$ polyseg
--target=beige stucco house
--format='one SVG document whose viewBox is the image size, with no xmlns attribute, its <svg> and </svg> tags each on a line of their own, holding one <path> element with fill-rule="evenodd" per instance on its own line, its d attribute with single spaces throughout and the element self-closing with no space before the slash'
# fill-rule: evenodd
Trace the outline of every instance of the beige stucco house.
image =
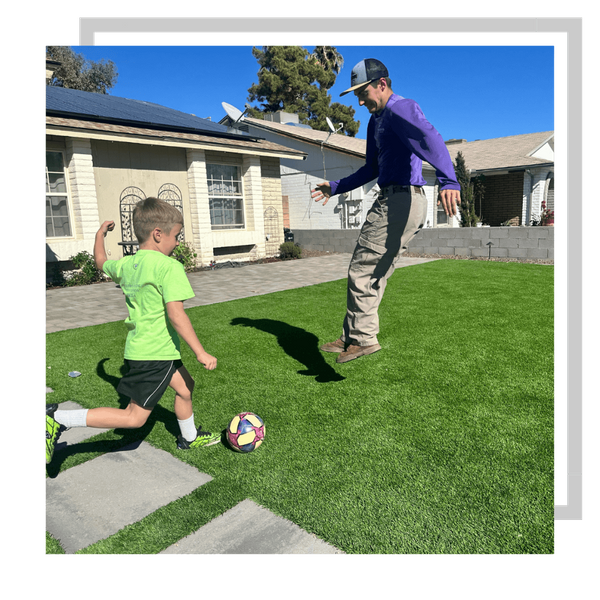
<svg viewBox="0 0 600 600">
<path fill-rule="evenodd" d="M 82 250 L 92 253 L 95 234 L 103 220 L 115 220 L 115 233 L 106 237 L 106 247 L 110 258 L 119 258 L 137 248 L 130 220 L 132 207 L 141 197 L 158 196 L 176 205 L 184 214 L 183 240 L 191 244 L 198 255 L 198 265 L 207 265 L 212 261 L 247 260 L 276 255 L 284 238 L 280 161 L 302 161 L 307 156 L 302 151 L 159 105 L 106 95 L 47 86 L 46 111 L 46 260 L 48 265 L 63 263 Z"/>
</svg>

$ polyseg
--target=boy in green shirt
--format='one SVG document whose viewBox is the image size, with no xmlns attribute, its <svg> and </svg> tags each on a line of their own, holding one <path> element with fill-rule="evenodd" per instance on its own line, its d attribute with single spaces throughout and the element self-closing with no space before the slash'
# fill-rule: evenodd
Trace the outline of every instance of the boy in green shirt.
<svg viewBox="0 0 600 600">
<path fill-rule="evenodd" d="M 125 294 L 129 315 L 125 322 L 128 331 L 124 357 L 129 370 L 118 385 L 117 391 L 131 398 L 126 409 L 106 407 L 75 410 L 59 410 L 57 404 L 46 405 L 46 462 L 51 461 L 61 425 L 67 428 L 81 426 L 100 428 L 141 428 L 168 387 L 175 390 L 174 410 L 181 432 L 176 444 L 179 449 L 199 448 L 220 442 L 220 434 L 212 434 L 195 427 L 192 400 L 194 381 L 181 361 L 179 335 L 188 344 L 198 360 L 208 370 L 216 369 L 217 359 L 204 350 L 183 307 L 183 302 L 195 295 L 190 285 L 183 266 L 170 256 L 178 245 L 177 237 L 183 227 L 183 219 L 179 210 L 167 203 L 156 198 L 147 198 L 136 205 L 133 214 L 133 227 L 140 245 L 137 253 L 118 260 L 107 260 L 104 244 L 106 233 L 114 229 L 114 221 L 105 221 L 96 234 L 94 256 L 97 268 L 102 270 L 119 285 Z"/>
</svg>

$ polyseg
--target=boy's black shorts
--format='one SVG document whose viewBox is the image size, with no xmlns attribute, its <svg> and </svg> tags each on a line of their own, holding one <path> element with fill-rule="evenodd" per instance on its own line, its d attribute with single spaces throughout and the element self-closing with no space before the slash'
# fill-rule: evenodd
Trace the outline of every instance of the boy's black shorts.
<svg viewBox="0 0 600 600">
<path fill-rule="evenodd" d="M 141 407 L 151 410 L 155 407 L 168 387 L 173 374 L 184 365 L 181 360 L 159 361 L 138 361 L 125 359 L 125 363 L 129 370 L 120 381 L 117 388 L 118 392 L 128 397 Z"/>
</svg>

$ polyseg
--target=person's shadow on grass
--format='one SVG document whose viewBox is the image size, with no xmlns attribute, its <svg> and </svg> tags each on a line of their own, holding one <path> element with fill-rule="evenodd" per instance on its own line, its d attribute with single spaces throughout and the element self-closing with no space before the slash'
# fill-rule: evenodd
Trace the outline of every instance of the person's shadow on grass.
<svg viewBox="0 0 600 600">
<path fill-rule="evenodd" d="M 319 350 L 317 336 L 302 329 L 277 320 L 267 319 L 254 319 L 239 317 L 231 321 L 232 326 L 252 327 L 275 336 L 279 345 L 288 356 L 305 365 L 306 369 L 298 371 L 299 375 L 314 376 L 316 382 L 323 383 L 345 380 L 345 378 L 337 373 L 326 361 Z"/>
</svg>

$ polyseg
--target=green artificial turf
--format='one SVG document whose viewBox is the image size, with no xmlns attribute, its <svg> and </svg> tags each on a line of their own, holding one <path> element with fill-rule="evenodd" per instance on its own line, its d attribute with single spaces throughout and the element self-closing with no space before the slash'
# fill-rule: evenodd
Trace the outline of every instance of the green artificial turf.
<svg viewBox="0 0 600 600">
<path fill-rule="evenodd" d="M 345 280 L 187 310 L 204 347 L 219 360 L 216 371 L 206 372 L 183 343 L 183 360 L 196 382 L 194 406 L 197 421 L 210 430 L 224 429 L 232 416 L 241 411 L 256 411 L 266 423 L 266 441 L 256 452 L 240 455 L 221 445 L 176 456 L 213 477 L 211 482 L 82 552 L 95 553 L 157 553 L 248 497 L 347 553 L 552 553 L 554 545 L 553 450 L 553 267 L 544 265 L 444 260 L 399 269 L 390 280 L 380 310 L 381 352 L 338 366 L 335 355 L 319 352 L 318 345 L 338 338 L 345 309 Z M 54 402 L 73 400 L 88 408 L 123 405 L 115 389 L 122 370 L 125 330 L 122 322 L 54 333 L 47 336 L 47 382 Z M 167 393 L 142 430 L 107 432 L 60 452 L 48 468 L 49 476 L 139 439 L 174 454 L 178 428 L 172 409 L 172 392 Z M 76 369 L 83 375 L 73 380 L 65 374 Z"/>
</svg>

